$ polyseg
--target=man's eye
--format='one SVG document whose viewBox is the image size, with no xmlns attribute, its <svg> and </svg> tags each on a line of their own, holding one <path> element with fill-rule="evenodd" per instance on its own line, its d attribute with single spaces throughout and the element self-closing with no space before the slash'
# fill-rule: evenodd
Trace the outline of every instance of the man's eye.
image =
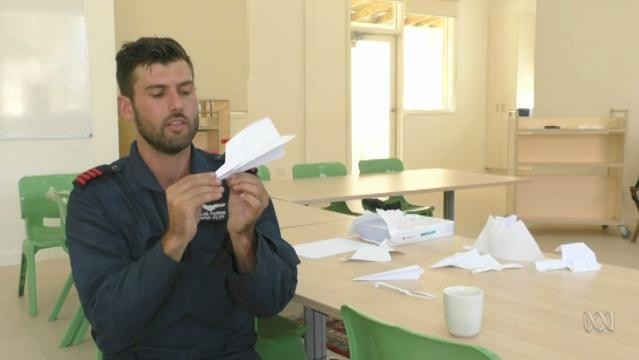
<svg viewBox="0 0 639 360">
<path fill-rule="evenodd" d="M 157 92 L 159 93 L 151 93 L 151 96 L 155 98 L 158 98 L 162 97 L 163 93 L 161 92 Z"/>
</svg>

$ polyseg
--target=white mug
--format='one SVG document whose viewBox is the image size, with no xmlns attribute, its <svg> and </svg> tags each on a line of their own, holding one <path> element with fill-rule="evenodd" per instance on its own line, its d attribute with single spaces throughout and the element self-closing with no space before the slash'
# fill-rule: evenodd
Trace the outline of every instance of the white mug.
<svg viewBox="0 0 639 360">
<path fill-rule="evenodd" d="M 483 312 L 483 292 L 480 288 L 467 286 L 454 286 L 446 287 L 443 291 L 445 320 L 449 332 L 453 335 L 461 337 L 471 337 L 476 335 L 480 332 Z"/>
</svg>

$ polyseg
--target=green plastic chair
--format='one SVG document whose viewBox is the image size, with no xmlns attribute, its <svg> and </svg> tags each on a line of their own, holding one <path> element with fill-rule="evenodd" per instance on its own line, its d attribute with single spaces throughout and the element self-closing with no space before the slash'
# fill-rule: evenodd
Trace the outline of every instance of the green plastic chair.
<svg viewBox="0 0 639 360">
<path fill-rule="evenodd" d="M 83 311 L 80 305 L 64 335 L 59 347 L 62 348 L 81 343 L 84 339 L 89 326 L 89 323 Z M 47 193 L 47 198 L 53 201 L 56 205 L 58 209 L 62 228 L 65 229 L 66 223 L 67 208 L 70 191 L 66 190 L 62 191 L 58 191 L 51 187 Z M 48 320 L 52 321 L 56 320 L 59 313 L 64 303 L 73 284 L 72 274 L 69 274 L 63 288 L 57 298 L 53 309 Z M 66 233 L 64 237 L 63 249 L 68 252 L 66 245 Z"/>
<path fill-rule="evenodd" d="M 261 181 L 270 181 L 271 179 L 271 177 L 269 169 L 264 165 L 259 165 L 257 174 Z"/>
<path fill-rule="evenodd" d="M 479 346 L 455 342 L 440 338 L 433 337 L 409 331 L 398 326 L 386 323 L 358 311 L 347 305 L 342 305 L 341 312 L 346 329 L 351 360 L 382 360 L 389 359 L 416 360 L 427 359 L 450 360 L 495 360 L 500 358 L 494 352 Z"/>
<path fill-rule="evenodd" d="M 410 214 L 416 214 L 433 217 L 434 206 L 422 206 L 411 204 L 401 195 L 395 196 L 390 196 L 387 200 L 383 201 L 376 199 L 363 199 L 361 202 L 364 209 L 375 212 L 377 208 L 390 209 L 388 208 L 399 209 Z M 392 172 L 400 172 L 405 169 L 401 160 L 397 158 L 383 158 L 381 159 L 376 159 L 360 160 L 358 164 L 360 174 L 366 174 Z"/>
<path fill-rule="evenodd" d="M 19 179 L 19 191 L 21 211 L 21 218 L 25 221 L 26 237 L 23 242 L 18 292 L 19 298 L 24 295 L 25 282 L 27 287 L 29 314 L 35 317 L 38 313 L 35 260 L 35 255 L 39 250 L 56 247 L 63 247 L 65 242 L 63 226 L 46 226 L 43 220 L 49 218 L 57 220 L 60 216 L 58 206 L 46 197 L 48 190 L 52 187 L 58 190 L 71 190 L 75 174 L 58 174 L 56 175 L 28 176 Z"/>
<path fill-rule="evenodd" d="M 258 338 L 256 345 L 256 350 L 263 360 L 278 360 L 282 359 L 297 360 L 305 360 L 306 356 L 303 337 L 307 330 L 307 327 L 282 316 L 277 316 L 270 318 L 256 318 L 255 327 Z"/>
<path fill-rule="evenodd" d="M 311 163 L 297 164 L 292 167 L 293 179 L 315 178 L 319 178 L 339 176 L 344 176 L 348 173 L 345 165 L 339 162 L 321 162 L 319 163 Z M 344 201 L 333 201 L 326 207 L 323 209 L 350 215 L 361 215 L 352 211 Z"/>
</svg>

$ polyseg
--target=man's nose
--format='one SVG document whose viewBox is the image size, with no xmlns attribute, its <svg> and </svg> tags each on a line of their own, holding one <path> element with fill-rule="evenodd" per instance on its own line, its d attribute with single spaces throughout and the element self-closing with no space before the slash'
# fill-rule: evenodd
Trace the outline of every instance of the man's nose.
<svg viewBox="0 0 639 360">
<path fill-rule="evenodd" d="M 171 92 L 170 90 L 167 98 L 169 107 L 170 112 L 181 111 L 183 110 L 183 100 L 179 93 L 178 94 L 177 90 L 172 90 Z"/>
</svg>

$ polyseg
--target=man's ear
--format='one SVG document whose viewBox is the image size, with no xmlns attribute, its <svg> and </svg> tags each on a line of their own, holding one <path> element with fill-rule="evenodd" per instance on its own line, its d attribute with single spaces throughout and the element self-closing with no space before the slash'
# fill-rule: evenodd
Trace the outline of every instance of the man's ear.
<svg viewBox="0 0 639 360">
<path fill-rule="evenodd" d="M 129 97 L 121 95 L 118 95 L 117 102 L 118 100 L 118 109 L 120 117 L 127 120 L 133 120 L 135 116 L 133 109 L 133 106 L 132 101 Z"/>
</svg>

